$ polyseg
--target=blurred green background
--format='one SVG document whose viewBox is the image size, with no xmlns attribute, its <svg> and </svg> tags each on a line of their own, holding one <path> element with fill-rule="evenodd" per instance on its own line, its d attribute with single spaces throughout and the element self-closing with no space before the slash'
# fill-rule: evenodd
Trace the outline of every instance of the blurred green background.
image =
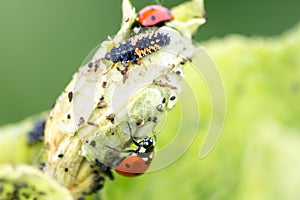
<svg viewBox="0 0 300 200">
<path fill-rule="evenodd" d="M 91 0 L 87 1 L 71 0 L 61 1 L 57 0 L 47 1 L 27 0 L 23 1 L 12 0 L 10 1 L 0 1 L 0 89 L 1 93 L 0 108 L 0 125 L 17 121 L 29 115 L 41 112 L 50 108 L 52 104 L 77 70 L 87 54 L 98 44 L 109 36 L 115 34 L 119 27 L 121 16 L 121 0 Z M 230 33 L 238 33 L 246 35 L 261 35 L 266 36 L 279 34 L 296 24 L 300 18 L 298 10 L 300 2 L 296 0 L 281 1 L 277 0 L 269 0 L 261 1 L 257 0 L 247 1 L 232 0 L 222 1 L 206 0 L 206 7 L 208 19 L 206 24 L 200 28 L 196 36 L 196 40 L 205 40 L 215 37 L 221 37 Z M 131 2 L 139 9 L 149 4 L 156 4 L 154 0 L 135 0 Z M 162 4 L 171 8 L 184 0 L 163 0 Z"/>
<path fill-rule="evenodd" d="M 157 172 L 148 174 L 132 179 L 117 176 L 116 181 L 107 181 L 103 194 L 108 199 L 247 199 L 279 199 L 300 199 L 299 187 L 300 183 L 300 105 L 300 26 L 296 26 L 300 19 L 299 11 L 300 1 L 292 0 L 240 1 L 236 0 L 218 1 L 207 0 L 206 7 L 208 18 L 207 23 L 199 29 L 196 39 L 202 43 L 215 60 L 224 81 L 227 97 L 227 116 L 222 137 L 215 149 L 208 157 L 201 161 L 197 159 L 198 154 L 210 116 L 209 99 L 203 83 L 199 87 L 202 92 L 198 94 L 202 117 L 200 126 L 201 132 L 187 152 L 172 165 Z M 0 23 L 1 27 L 0 38 L 0 79 L 1 83 L 0 124 L 17 121 L 27 116 L 49 109 L 76 71 L 85 57 L 95 46 L 118 30 L 121 16 L 121 1 L 72 1 L 68 0 L 43 2 L 30 0 L 21 2 L 14 0 L 0 2 Z M 158 148 L 162 147 L 170 141 L 171 134 L 159 134 Z M 165 132 L 172 133 L 176 131 L 174 126 L 170 125 L 174 116 L 170 113 Z M 156 2 L 135 0 L 133 4 L 139 9 L 146 5 Z M 165 0 L 162 4 L 171 7 L 183 1 Z M 244 36 L 232 36 L 233 32 Z M 285 32 L 295 26 L 291 32 Z"/>
</svg>

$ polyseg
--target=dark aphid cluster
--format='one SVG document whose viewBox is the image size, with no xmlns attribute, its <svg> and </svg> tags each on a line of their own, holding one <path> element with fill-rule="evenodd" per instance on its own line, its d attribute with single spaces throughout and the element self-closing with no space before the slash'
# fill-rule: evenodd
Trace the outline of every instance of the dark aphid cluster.
<svg viewBox="0 0 300 200">
<path fill-rule="evenodd" d="M 27 140 L 29 144 L 34 144 L 39 141 L 43 141 L 44 137 L 45 124 L 46 122 L 45 120 L 41 120 L 41 121 L 36 122 L 32 130 L 28 133 Z"/>
<path fill-rule="evenodd" d="M 170 42 L 170 38 L 168 34 L 156 32 L 151 32 L 153 33 L 144 33 L 137 35 L 134 36 L 126 40 L 124 43 L 119 43 L 118 47 L 114 47 L 106 54 L 105 59 L 110 60 L 114 63 L 121 62 L 124 64 L 131 62 L 137 63 L 138 59 L 143 57 L 162 48 L 162 47 L 167 46 Z"/>
</svg>

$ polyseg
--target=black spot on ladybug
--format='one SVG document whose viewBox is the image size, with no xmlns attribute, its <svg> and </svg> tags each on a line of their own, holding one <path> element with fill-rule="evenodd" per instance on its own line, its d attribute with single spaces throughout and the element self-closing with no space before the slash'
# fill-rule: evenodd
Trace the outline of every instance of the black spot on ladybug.
<svg viewBox="0 0 300 200">
<path fill-rule="evenodd" d="M 130 164 L 126 163 L 125 162 L 125 167 L 128 168 L 130 168 Z"/>
<path fill-rule="evenodd" d="M 176 97 L 175 96 L 171 96 L 170 99 L 172 101 L 176 99 Z"/>
<path fill-rule="evenodd" d="M 58 158 L 63 158 L 65 156 L 62 154 L 58 154 Z"/>
<path fill-rule="evenodd" d="M 153 21 L 157 20 L 156 19 L 156 18 L 153 14 L 151 17 L 152 22 Z"/>
<path fill-rule="evenodd" d="M 69 92 L 68 95 L 69 102 L 71 102 L 73 98 L 73 92 Z"/>
<path fill-rule="evenodd" d="M 67 119 L 71 119 L 71 115 L 69 113 L 67 116 Z"/>
<path fill-rule="evenodd" d="M 64 171 L 67 172 L 68 172 L 68 168 L 65 168 Z"/>
<path fill-rule="evenodd" d="M 179 71 L 174 72 L 178 75 L 180 75 L 182 73 Z"/>
<path fill-rule="evenodd" d="M 163 98 L 162 102 L 163 104 L 166 103 L 166 98 Z"/>
<path fill-rule="evenodd" d="M 102 95 L 99 99 L 99 101 L 103 101 L 104 100 L 104 96 Z"/>
</svg>

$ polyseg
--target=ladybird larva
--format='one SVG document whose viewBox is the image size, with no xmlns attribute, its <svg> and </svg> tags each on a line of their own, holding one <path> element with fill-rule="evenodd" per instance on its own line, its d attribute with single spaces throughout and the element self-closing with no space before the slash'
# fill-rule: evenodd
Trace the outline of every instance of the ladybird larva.
<svg viewBox="0 0 300 200">
<path fill-rule="evenodd" d="M 158 50 L 165 46 L 169 45 L 170 41 L 170 36 L 169 38 L 168 34 L 157 32 L 150 32 L 152 33 L 147 33 L 136 35 L 128 39 L 123 43 L 121 43 L 116 47 L 117 46 L 114 47 L 106 54 L 105 59 L 110 60 L 114 63 L 120 62 L 126 65 L 127 64 L 132 61 L 132 62 L 137 63 L 138 59 L 157 51 Z"/>
</svg>

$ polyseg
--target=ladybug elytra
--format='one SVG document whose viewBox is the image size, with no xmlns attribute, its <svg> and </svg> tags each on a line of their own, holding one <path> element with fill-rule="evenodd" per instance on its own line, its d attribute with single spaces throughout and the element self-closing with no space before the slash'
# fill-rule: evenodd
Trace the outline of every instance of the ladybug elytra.
<svg viewBox="0 0 300 200">
<path fill-rule="evenodd" d="M 172 20 L 174 19 L 174 17 L 168 9 L 162 6 L 158 5 L 151 5 L 142 9 L 139 13 L 138 17 L 138 21 L 142 26 L 146 26 L 146 27 L 155 25 L 161 22 Z"/>
</svg>

